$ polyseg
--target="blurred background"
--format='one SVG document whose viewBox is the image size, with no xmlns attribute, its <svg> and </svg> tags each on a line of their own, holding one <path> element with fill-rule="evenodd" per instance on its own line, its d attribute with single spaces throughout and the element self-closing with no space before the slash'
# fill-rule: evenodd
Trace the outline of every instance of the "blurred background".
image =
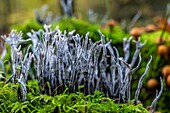
<svg viewBox="0 0 170 113">
<path fill-rule="evenodd" d="M 114 19 L 118 21 L 119 22 L 124 19 L 129 20 L 139 11 L 140 11 L 142 15 L 141 16 L 137 24 L 141 24 L 142 23 L 144 25 L 151 22 L 155 16 L 160 16 L 165 17 L 166 7 L 168 0 L 137 0 L 139 1 L 131 0 L 73 0 L 73 16 L 74 16 L 83 20 L 88 20 L 88 16 L 86 16 L 90 13 L 94 15 L 96 15 L 96 19 L 100 21 L 101 21 L 106 15 L 108 19 Z M 33 19 L 35 18 L 34 14 L 34 10 L 36 9 L 40 9 L 44 4 L 48 5 L 48 10 L 52 12 L 53 16 L 58 16 L 62 15 L 62 12 L 61 7 L 59 1 L 61 0 L 0 0 L 0 34 L 4 34 L 4 33 L 9 31 L 9 26 L 10 26 L 17 23 L 22 23 L 24 20 L 29 19 Z"/>
</svg>

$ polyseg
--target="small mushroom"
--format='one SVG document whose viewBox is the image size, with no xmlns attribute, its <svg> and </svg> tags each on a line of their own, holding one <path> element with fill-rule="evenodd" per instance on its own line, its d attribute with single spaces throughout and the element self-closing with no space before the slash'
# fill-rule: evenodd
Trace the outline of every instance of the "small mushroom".
<svg viewBox="0 0 170 113">
<path fill-rule="evenodd" d="M 157 51 L 158 55 L 159 55 L 164 58 L 167 59 L 168 59 L 169 49 L 169 47 L 165 45 L 159 45 L 157 49 Z"/>
<path fill-rule="evenodd" d="M 170 86 L 170 76 L 169 74 L 166 78 L 166 84 L 169 88 Z"/>
<path fill-rule="evenodd" d="M 163 77 L 169 76 L 167 75 L 170 75 L 170 65 L 166 65 L 162 68 L 162 72 L 161 70 Z"/>
<path fill-rule="evenodd" d="M 116 21 L 112 19 L 108 21 L 107 20 L 107 25 L 114 27 L 116 25 Z"/>
<path fill-rule="evenodd" d="M 140 28 L 136 27 L 132 28 L 130 31 L 130 35 L 132 36 L 137 40 L 139 36 L 140 36 L 142 32 Z"/>
<path fill-rule="evenodd" d="M 106 22 L 108 23 L 106 23 L 109 27 L 110 31 L 112 32 L 115 25 L 116 25 L 116 21 L 112 19 Z"/>
<path fill-rule="evenodd" d="M 145 31 L 148 32 L 152 32 L 156 31 L 156 26 L 153 24 L 149 24 L 145 27 Z"/>
<path fill-rule="evenodd" d="M 151 89 L 155 89 L 158 85 L 158 81 L 154 78 L 150 78 L 147 82 L 147 87 Z"/>
</svg>

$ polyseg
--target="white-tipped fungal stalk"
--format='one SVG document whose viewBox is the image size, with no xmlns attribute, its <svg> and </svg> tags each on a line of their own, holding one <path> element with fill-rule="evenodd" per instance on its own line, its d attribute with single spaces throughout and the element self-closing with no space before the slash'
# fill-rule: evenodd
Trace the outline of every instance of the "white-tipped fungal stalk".
<svg viewBox="0 0 170 113">
<path fill-rule="evenodd" d="M 104 35 L 99 31 L 101 39 L 99 41 L 95 42 L 88 38 L 89 33 L 87 33 L 85 37 L 82 37 L 78 34 L 74 35 L 75 29 L 67 34 L 65 30 L 63 34 L 57 26 L 53 31 L 50 25 L 44 25 L 45 30 L 33 31 L 33 29 L 31 33 L 27 33 L 30 38 L 26 40 L 22 40 L 22 33 L 17 33 L 14 31 L 11 32 L 8 37 L 4 36 L 2 37 L 6 42 L 10 44 L 11 48 L 12 67 L 13 67 L 12 73 L 11 77 L 6 81 L 8 82 L 12 79 L 14 83 L 19 82 L 21 85 L 23 95 L 22 100 L 25 100 L 27 91 L 25 86 L 26 86 L 27 81 L 31 78 L 37 79 L 41 87 L 45 86 L 45 84 L 50 83 L 50 87 L 45 87 L 44 93 L 49 94 L 49 92 L 54 92 L 58 94 L 62 93 L 67 86 L 69 94 L 71 93 L 79 91 L 79 86 L 84 85 L 84 89 L 83 90 L 85 95 L 92 94 L 97 90 L 104 92 L 106 96 L 114 99 L 118 97 L 120 103 L 125 103 L 125 100 L 130 101 L 130 94 L 132 75 L 139 67 L 142 60 L 140 52 L 141 48 L 146 44 L 141 43 L 140 40 L 134 41 L 136 44 L 136 49 L 133 56 L 131 60 L 129 59 L 130 55 L 130 45 L 132 38 L 126 39 L 125 37 L 123 40 L 123 48 L 124 56 L 120 56 L 117 49 L 111 45 L 111 41 L 107 42 Z M 144 73 L 141 77 L 135 94 L 135 103 L 138 103 L 138 98 L 142 84 L 144 78 L 147 74 L 152 57 L 151 58 L 147 65 Z M 25 52 L 21 50 L 21 46 L 19 46 L 22 42 L 26 42 L 31 40 L 34 46 L 28 46 Z M 34 65 L 34 69 L 30 68 L 32 63 Z M 156 103 L 156 99 L 152 104 L 151 107 Z M 29 71 L 35 72 L 34 74 L 30 74 Z"/>
</svg>

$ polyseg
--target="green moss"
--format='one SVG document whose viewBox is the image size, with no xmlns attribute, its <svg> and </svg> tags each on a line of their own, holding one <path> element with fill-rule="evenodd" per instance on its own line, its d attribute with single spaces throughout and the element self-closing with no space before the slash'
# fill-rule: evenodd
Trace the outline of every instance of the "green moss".
<svg viewBox="0 0 170 113">
<path fill-rule="evenodd" d="M 43 29 L 43 26 L 36 21 L 34 20 L 26 20 L 24 23 L 15 25 L 10 28 L 13 29 L 14 29 L 18 31 L 18 32 L 21 31 L 23 32 L 23 37 L 27 37 L 27 32 L 30 32 L 33 28 L 33 30 L 38 31 L 39 29 Z"/>
<path fill-rule="evenodd" d="M 51 24 L 53 25 L 53 27 L 59 26 L 60 30 L 62 31 L 67 30 L 65 31 L 70 31 L 75 29 L 78 34 L 85 36 L 86 33 L 89 32 L 90 32 L 89 37 L 95 41 L 99 40 L 99 36 L 100 38 L 98 31 L 99 30 L 103 33 L 108 40 L 110 40 L 111 39 L 113 43 L 122 42 L 123 38 L 125 35 L 125 34 L 121 29 L 119 26 L 114 27 L 113 32 L 110 32 L 109 29 L 103 29 L 97 24 L 93 24 L 80 20 L 78 20 L 73 18 L 71 19 L 63 19 L 62 21 Z"/>
<path fill-rule="evenodd" d="M 18 101 L 17 91 L 18 85 L 17 83 L 17 85 L 9 83 L 10 84 L 5 84 L 4 82 L 0 81 L 0 112 L 5 113 L 10 112 L 10 105 L 16 102 L 17 101 Z"/>
<path fill-rule="evenodd" d="M 5 84 L 2 82 L 0 82 L 0 112 L 3 113 L 8 113 L 6 112 L 15 113 L 21 113 L 19 112 L 26 113 L 34 112 L 39 113 L 51 113 L 55 111 L 55 112 L 62 113 L 82 113 L 86 111 L 88 113 L 104 113 L 108 112 L 117 113 L 129 113 L 127 112 L 134 113 L 150 113 L 140 104 L 136 105 L 130 104 L 132 103 L 122 104 L 116 104 L 114 100 L 105 97 L 103 93 L 97 91 L 92 95 L 90 95 L 84 96 L 84 94 L 79 92 L 75 93 L 67 94 L 67 89 L 63 94 L 51 96 L 49 95 L 43 95 L 39 93 L 41 93 L 41 89 L 39 89 L 37 81 L 29 81 L 27 87 L 29 91 L 29 92 L 27 96 L 27 100 L 23 102 L 17 99 L 17 91 L 18 85 L 13 84 L 9 83 L 10 84 Z"/>
<path fill-rule="evenodd" d="M 160 36 L 162 32 L 161 30 L 157 30 L 159 31 L 149 33 L 145 33 L 141 35 L 141 39 L 144 40 L 148 40 L 146 41 L 150 44 L 154 44 L 156 39 L 156 38 L 160 37 Z M 166 32 L 165 32 L 163 37 L 167 40 L 170 34 L 170 33 Z"/>
<path fill-rule="evenodd" d="M 67 32 L 69 31 L 76 30 L 76 34 L 77 33 L 83 36 L 88 32 L 90 32 L 89 37 L 91 38 L 95 41 L 99 40 L 99 36 L 100 38 L 98 31 L 99 30 L 106 36 L 108 40 L 112 40 L 114 44 L 118 42 L 122 42 L 123 38 L 125 35 L 125 34 L 121 29 L 119 26 L 114 27 L 113 32 L 110 32 L 109 29 L 103 29 L 97 24 L 93 24 L 86 22 L 82 20 L 79 20 L 74 18 L 68 19 L 69 18 L 65 18 L 58 22 L 53 22 L 52 24 L 52 28 L 56 28 L 54 27 L 59 26 L 60 30 L 62 31 L 66 30 Z M 32 29 L 36 31 L 40 29 L 43 29 L 43 25 L 40 24 L 34 20 L 28 20 L 21 24 L 15 25 L 10 28 L 18 31 L 22 31 L 24 37 L 27 37 L 27 35 L 26 33 L 31 31 Z"/>
</svg>

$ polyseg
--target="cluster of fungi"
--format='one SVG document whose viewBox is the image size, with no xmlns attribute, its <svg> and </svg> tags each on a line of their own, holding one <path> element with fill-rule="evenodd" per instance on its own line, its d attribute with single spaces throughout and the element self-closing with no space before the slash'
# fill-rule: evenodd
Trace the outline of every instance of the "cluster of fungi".
<svg viewBox="0 0 170 113">
<path fill-rule="evenodd" d="M 163 30 L 161 31 L 163 32 L 167 31 L 165 32 L 170 32 L 170 24 L 167 19 L 159 17 L 155 17 L 153 21 L 154 21 L 154 25 L 153 23 L 149 24 L 144 27 L 134 27 L 130 29 L 129 34 L 134 37 L 135 40 L 139 40 L 138 39 L 142 34 L 146 33 L 150 33 L 155 32 L 159 30 Z M 166 38 L 163 37 L 163 33 L 160 36 L 155 38 L 155 44 L 157 47 L 157 54 L 162 58 L 165 60 L 170 60 L 170 36 L 169 36 L 167 41 Z M 162 67 L 161 74 L 165 79 L 166 83 L 167 86 L 170 87 L 170 64 L 169 64 Z M 108 21 L 103 25 L 102 24 L 102 28 L 109 28 L 110 31 L 113 32 L 114 25 L 115 26 L 119 24 L 114 20 L 113 19 Z M 149 89 L 153 89 L 157 88 L 158 84 L 158 80 L 154 78 L 150 78 L 147 82 L 147 86 Z"/>
<path fill-rule="evenodd" d="M 137 38 L 140 37 L 143 33 L 147 33 L 154 32 L 158 30 L 162 30 L 162 32 L 166 32 L 164 31 L 170 32 L 170 23 L 165 19 L 163 19 L 157 18 L 157 23 L 155 24 L 149 24 L 145 27 L 135 27 L 130 30 L 130 35 L 131 35 L 135 37 L 135 39 L 139 39 Z M 168 37 L 168 39 L 162 36 L 164 35 L 162 33 L 160 36 L 155 39 L 155 45 L 157 45 L 157 54 L 162 58 L 165 60 L 170 60 L 170 37 Z M 162 67 L 161 71 L 161 75 L 162 75 L 164 79 L 165 77 L 166 86 L 169 87 L 170 87 L 170 64 L 166 64 L 166 65 Z M 153 78 L 150 78 L 147 83 L 148 88 L 153 89 L 157 87 L 158 86 L 158 82 L 157 79 Z"/>
</svg>

